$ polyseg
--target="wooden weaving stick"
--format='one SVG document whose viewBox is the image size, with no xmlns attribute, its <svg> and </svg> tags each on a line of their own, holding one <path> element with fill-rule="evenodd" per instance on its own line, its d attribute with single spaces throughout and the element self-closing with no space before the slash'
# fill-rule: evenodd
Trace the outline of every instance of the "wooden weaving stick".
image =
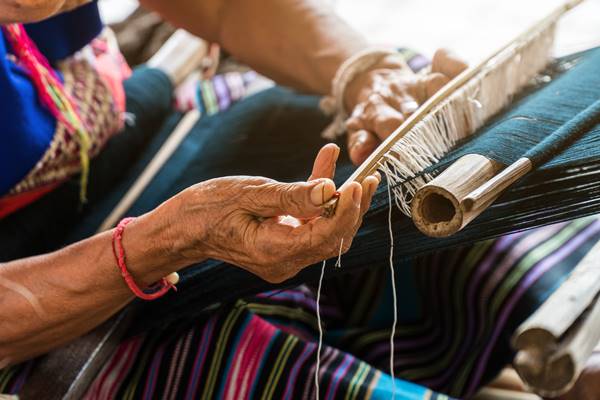
<svg viewBox="0 0 600 400">
<path fill-rule="evenodd" d="M 600 241 L 574 269 L 568 278 L 533 315 L 520 326 L 513 337 L 513 346 L 518 352 L 513 363 L 522 380 L 537 393 L 543 396 L 555 397 L 568 391 L 576 381 L 593 351 L 600 341 Z"/>
</svg>

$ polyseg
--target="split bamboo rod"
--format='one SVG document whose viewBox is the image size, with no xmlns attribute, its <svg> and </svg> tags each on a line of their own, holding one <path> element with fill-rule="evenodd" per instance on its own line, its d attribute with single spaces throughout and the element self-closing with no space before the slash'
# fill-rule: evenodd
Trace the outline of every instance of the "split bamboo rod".
<svg viewBox="0 0 600 400">
<path fill-rule="evenodd" d="M 518 351 L 513 363 L 516 370 L 526 385 L 542 396 L 555 397 L 568 391 L 576 381 L 589 358 L 600 341 L 600 241 L 592 249 L 576 267 L 567 279 L 535 313 L 518 328 L 513 338 L 513 345 Z"/>
</svg>

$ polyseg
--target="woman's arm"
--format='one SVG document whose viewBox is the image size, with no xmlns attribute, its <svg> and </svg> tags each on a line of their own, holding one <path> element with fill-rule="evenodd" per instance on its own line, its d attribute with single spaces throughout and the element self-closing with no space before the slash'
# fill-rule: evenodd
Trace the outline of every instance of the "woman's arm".
<svg viewBox="0 0 600 400">
<path fill-rule="evenodd" d="M 111 237 L 112 232 L 106 232 L 49 254 L 0 264 L 0 368 L 7 364 L 12 364 L 45 352 L 83 334 L 103 322 L 132 300 L 133 296 L 121 277 L 112 252 Z M 184 266 L 180 256 L 168 250 L 168 228 L 160 210 L 138 218 L 127 226 L 122 244 L 126 250 L 127 264 L 133 276 L 140 285 L 149 284 Z"/>
<path fill-rule="evenodd" d="M 343 61 L 355 53 L 367 47 L 367 41 L 338 17 L 320 0 L 209 0 L 205 1 L 191 0 L 142 0 L 143 4 L 159 12 L 174 23 L 203 38 L 218 43 L 237 58 L 280 83 L 322 94 L 329 93 L 331 81 L 337 69 Z"/>
<path fill-rule="evenodd" d="M 322 204 L 329 200 L 335 191 L 335 184 L 326 177 L 332 176 L 339 150 L 334 144 L 323 147 L 316 160 L 310 182 L 302 183 L 281 183 L 261 177 L 232 177 L 216 179 L 200 183 L 183 191 L 153 211 L 140 217 L 126 226 L 122 242 L 129 271 L 140 286 L 148 285 L 184 267 L 208 258 L 224 260 L 247 270 L 270 282 L 281 282 L 293 276 L 306 266 L 337 255 L 342 242 L 347 252 L 378 183 L 376 177 L 369 177 L 362 185 L 354 184 L 342 190 L 336 215 L 332 218 L 320 218 Z M 85 333 L 106 320 L 134 298 L 122 278 L 112 251 L 112 232 L 106 232 L 52 253 L 0 264 L 0 368 L 44 353 Z M 294 216 L 300 219 L 279 219 L 284 215 Z"/>
<path fill-rule="evenodd" d="M 3 0 L 0 4 L 0 24 L 15 23 L 13 22 L 24 23 L 33 22 L 48 18 L 56 14 L 70 10 L 90 2 L 92 0 Z"/>
<path fill-rule="evenodd" d="M 218 43 L 240 60 L 280 83 L 320 94 L 330 93 L 332 80 L 337 70 L 344 61 L 356 53 L 368 47 L 368 41 L 344 22 L 321 0 L 141 0 L 143 4 L 157 11 L 172 22 L 205 39 Z M 431 74 L 419 76 L 414 74 L 402 60 L 393 56 L 386 57 L 352 81 L 345 92 L 344 102 L 347 110 L 352 116 L 347 127 L 348 152 L 353 162 L 359 164 L 421 104 L 467 66 L 464 62 L 442 50 L 434 57 Z"/>
</svg>

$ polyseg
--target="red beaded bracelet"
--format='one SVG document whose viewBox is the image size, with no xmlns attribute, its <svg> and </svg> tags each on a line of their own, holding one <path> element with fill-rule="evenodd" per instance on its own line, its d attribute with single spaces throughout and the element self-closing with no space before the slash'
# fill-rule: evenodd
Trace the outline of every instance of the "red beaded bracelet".
<svg viewBox="0 0 600 400">
<path fill-rule="evenodd" d="M 113 232 L 112 241 L 112 247 L 114 255 L 122 275 L 127 285 L 136 296 L 144 300 L 154 300 L 163 296 L 171 289 L 176 290 L 176 287 L 165 278 L 148 288 L 150 292 L 143 291 L 136 283 L 132 276 L 127 269 L 125 252 L 122 243 L 125 226 L 134 220 L 136 218 L 125 218 L 119 222 L 119 223 Z"/>
</svg>

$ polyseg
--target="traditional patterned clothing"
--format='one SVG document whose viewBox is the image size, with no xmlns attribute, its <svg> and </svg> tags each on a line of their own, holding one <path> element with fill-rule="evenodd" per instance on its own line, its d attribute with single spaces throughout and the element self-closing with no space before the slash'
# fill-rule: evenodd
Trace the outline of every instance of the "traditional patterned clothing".
<svg viewBox="0 0 600 400">
<path fill-rule="evenodd" d="M 101 69 L 95 64 L 102 60 L 110 50 L 107 46 L 100 46 L 106 39 L 99 37 L 102 27 L 96 3 L 91 3 L 72 12 L 63 14 L 42 22 L 26 26 L 24 31 L 20 26 L 5 27 L 0 42 L 0 88 L 4 99 L 0 113 L 0 122 L 4 127 L 0 149 L 0 168 L 3 172 L 0 177 L 0 218 L 32 202 L 50 191 L 69 177 L 82 170 L 81 160 L 96 156 L 108 139 L 122 127 L 123 101 L 119 104 L 118 99 L 124 97 L 118 92 L 129 69 L 112 67 L 123 74 L 109 72 L 106 62 Z M 31 65 L 36 65 L 60 80 L 58 90 L 73 107 L 77 121 L 85 131 L 86 148 L 85 155 L 80 153 L 81 143 L 77 138 L 72 126 L 65 120 L 58 118 L 41 100 L 40 86 L 35 84 L 37 71 L 30 70 Z M 15 45 L 19 46 L 21 40 L 26 41 L 24 49 L 14 49 Z M 56 98 L 56 92 L 47 94 L 48 98 Z M 21 35 L 17 37 L 10 37 L 11 33 Z M 21 59 L 20 56 L 29 56 L 28 60 Z"/>
</svg>

